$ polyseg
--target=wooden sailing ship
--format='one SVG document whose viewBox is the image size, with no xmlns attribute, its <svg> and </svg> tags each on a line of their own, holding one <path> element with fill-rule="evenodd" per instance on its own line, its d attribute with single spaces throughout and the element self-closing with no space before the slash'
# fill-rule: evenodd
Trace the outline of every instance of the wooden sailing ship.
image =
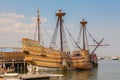
<svg viewBox="0 0 120 80">
<path fill-rule="evenodd" d="M 90 52 L 87 38 L 87 30 L 86 32 L 87 28 L 86 27 L 87 21 L 84 20 L 84 19 L 79 23 L 81 24 L 80 33 L 79 34 L 77 44 L 76 42 L 78 49 L 79 47 L 79 49 L 72 52 L 72 65 L 74 68 L 81 69 L 91 69 L 98 66 L 98 62 L 96 54 L 94 53 L 95 51 L 98 47 L 99 45 L 100 47 L 100 45 L 103 40 L 103 39 L 99 42 L 98 42 L 95 40 L 94 39 L 89 32 L 90 38 L 91 36 L 95 43 L 96 41 L 97 45 L 96 44 L 95 50 L 94 48 L 92 52 Z M 82 44 L 82 48 L 81 49 L 80 44 Z M 83 43 L 78 42 L 80 41 Z M 83 40 L 80 40 L 81 39 Z"/>
<path fill-rule="evenodd" d="M 39 10 L 38 13 L 37 19 L 38 27 L 38 40 L 39 41 L 26 38 L 23 38 L 22 41 L 22 49 L 25 54 L 25 61 L 29 64 L 35 65 L 41 67 L 46 68 L 63 69 L 92 69 L 95 64 L 97 65 L 97 57 L 95 56 L 94 58 L 90 57 L 93 53 L 92 53 L 90 55 L 89 50 L 86 50 L 85 45 L 85 25 L 87 22 L 83 20 L 83 21 L 79 22 L 82 24 L 83 30 L 83 49 L 79 47 L 79 46 L 76 42 L 76 44 L 80 49 L 81 50 L 73 51 L 72 55 L 71 56 L 70 51 L 65 47 L 69 47 L 66 45 L 67 43 L 64 30 L 63 24 L 63 20 L 62 17 L 66 14 L 60 11 L 62 10 L 59 10 L 59 12 L 55 14 L 58 18 L 55 30 L 54 35 L 51 41 L 51 46 L 49 48 L 45 47 L 40 44 L 41 37 L 40 36 L 40 23 Z M 59 50 L 55 49 L 56 43 L 57 34 L 56 33 L 58 28 L 60 28 L 60 48 Z M 97 45 L 97 47 L 95 49 L 99 46 L 102 41 Z M 92 51 L 94 52 L 96 50 Z M 58 27 L 59 26 L 61 27 Z"/>
<path fill-rule="evenodd" d="M 33 65 L 34 65 L 45 68 L 50 68 L 59 69 L 63 67 L 62 62 L 63 58 L 68 57 L 68 56 L 66 53 L 65 55 L 62 49 L 64 48 L 61 48 L 61 50 L 56 50 L 51 47 L 47 48 L 41 45 L 40 42 L 41 38 L 40 40 L 41 36 L 40 38 L 40 25 L 39 10 L 38 12 L 37 20 L 38 26 L 38 40 L 39 41 L 26 38 L 23 38 L 22 41 L 22 49 L 25 54 L 26 54 L 25 57 L 25 61 Z M 61 26 L 61 20 L 63 19 L 61 19 L 64 14 L 65 16 L 65 14 L 60 12 L 55 14 L 57 15 L 55 16 L 58 16 L 58 20 L 57 25 L 58 26 L 59 21 Z"/>
</svg>

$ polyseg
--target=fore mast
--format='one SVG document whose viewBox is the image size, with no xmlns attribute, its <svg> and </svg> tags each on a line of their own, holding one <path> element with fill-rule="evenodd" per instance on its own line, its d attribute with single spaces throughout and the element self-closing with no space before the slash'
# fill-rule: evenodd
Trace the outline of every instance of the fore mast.
<svg viewBox="0 0 120 80">
<path fill-rule="evenodd" d="M 37 21 L 38 33 L 38 39 L 40 45 L 41 39 L 41 33 L 40 20 L 39 10 L 38 8 L 37 15 Z"/>
</svg>

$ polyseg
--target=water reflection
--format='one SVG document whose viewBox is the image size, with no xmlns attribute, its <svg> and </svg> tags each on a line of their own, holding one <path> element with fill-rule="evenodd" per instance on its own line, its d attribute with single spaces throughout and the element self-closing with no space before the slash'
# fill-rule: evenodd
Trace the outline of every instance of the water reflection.
<svg viewBox="0 0 120 80">
<path fill-rule="evenodd" d="M 64 79 L 62 80 L 97 80 L 97 67 L 96 69 L 83 71 L 79 70 L 72 70 L 68 71 L 65 73 L 64 74 Z"/>
<path fill-rule="evenodd" d="M 83 71 L 84 70 L 70 70 L 66 72 L 65 72 L 58 71 L 52 72 L 53 73 L 63 74 L 64 75 L 63 80 L 97 80 L 97 73 L 98 69 L 96 67 L 95 69 Z"/>
<path fill-rule="evenodd" d="M 98 68 L 96 68 L 92 70 L 91 69 L 88 80 L 97 80 L 98 76 L 97 77 L 98 73 Z"/>
<path fill-rule="evenodd" d="M 60 71 L 46 70 L 48 71 L 44 70 L 40 70 L 40 74 L 46 73 L 53 74 L 51 73 L 55 74 L 54 73 L 60 74 L 64 74 L 62 75 L 64 76 L 62 80 L 120 80 L 120 62 L 119 61 L 107 60 L 101 60 L 103 61 L 99 61 L 99 67 L 95 69 L 83 71 L 79 70 L 70 70 L 64 73 L 65 72 Z M 55 78 L 53 79 L 50 80 L 59 80 Z"/>
</svg>

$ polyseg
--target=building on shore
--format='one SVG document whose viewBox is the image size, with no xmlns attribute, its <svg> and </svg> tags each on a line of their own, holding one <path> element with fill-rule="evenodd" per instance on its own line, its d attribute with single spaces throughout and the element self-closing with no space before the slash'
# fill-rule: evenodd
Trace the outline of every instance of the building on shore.
<svg viewBox="0 0 120 80">
<path fill-rule="evenodd" d="M 6 70 L 11 69 L 13 69 L 15 71 L 19 71 L 23 70 L 24 67 L 25 69 L 24 53 L 22 52 L 0 52 L 0 70 L 4 72 L 2 69 Z"/>
</svg>

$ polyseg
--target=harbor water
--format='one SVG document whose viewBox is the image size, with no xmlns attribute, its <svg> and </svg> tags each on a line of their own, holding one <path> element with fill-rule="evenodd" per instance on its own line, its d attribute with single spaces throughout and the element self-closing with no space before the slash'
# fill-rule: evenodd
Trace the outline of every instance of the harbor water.
<svg viewBox="0 0 120 80">
<path fill-rule="evenodd" d="M 64 77 L 63 80 L 120 80 L 120 61 L 118 60 L 100 60 L 99 63 L 99 67 L 95 69 L 91 70 L 84 71 L 78 70 L 71 70 L 64 73 L 63 72 Z M 58 71 L 57 73 L 59 73 Z"/>
<path fill-rule="evenodd" d="M 91 70 L 84 70 L 86 71 L 80 70 L 69 70 L 65 72 L 58 70 L 59 71 L 55 70 L 46 70 L 44 71 L 45 70 L 42 71 L 41 69 L 40 74 L 46 73 L 51 74 L 55 74 L 53 73 L 57 74 L 61 74 L 63 75 L 62 79 L 59 80 L 120 80 L 120 60 L 100 60 L 98 61 L 99 65 L 98 63 L 98 68 L 95 68 Z M 52 80 L 56 80 L 56 78 L 52 78 L 54 79 L 49 79 Z M 49 80 L 47 79 L 39 79 L 42 80 Z"/>
</svg>

